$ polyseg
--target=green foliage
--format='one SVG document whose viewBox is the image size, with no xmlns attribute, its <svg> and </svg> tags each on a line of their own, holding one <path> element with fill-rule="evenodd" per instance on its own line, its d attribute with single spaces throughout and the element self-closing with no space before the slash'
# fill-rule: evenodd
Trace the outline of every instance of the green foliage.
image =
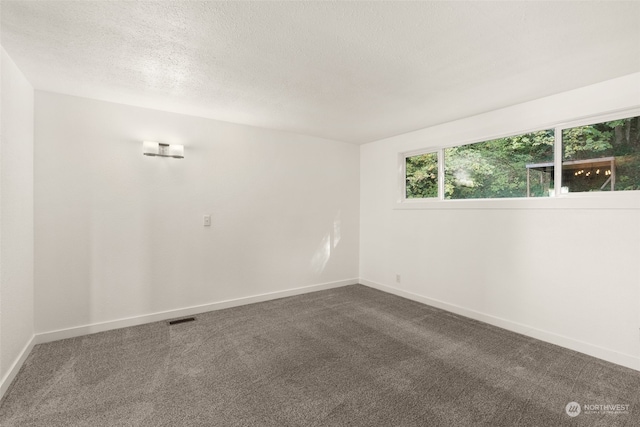
<svg viewBox="0 0 640 427">
<path fill-rule="evenodd" d="M 432 198 L 438 196 L 438 187 L 437 174 L 438 172 L 437 153 L 428 153 L 420 155 L 406 158 L 406 198 Z"/>
<path fill-rule="evenodd" d="M 614 132 L 610 129 L 599 130 L 594 126 L 585 126 L 568 129 L 563 131 L 563 148 L 565 160 L 572 160 L 592 158 L 594 156 L 603 157 L 605 152 L 611 151 L 612 147 L 610 141 Z"/>
<path fill-rule="evenodd" d="M 482 198 L 526 197 L 527 189 L 527 164 L 534 163 L 551 162 L 553 158 L 554 130 L 548 130 L 445 149 L 445 198 L 455 199 Z M 532 189 L 532 195 L 540 196 L 546 194 L 550 184 L 551 173 L 541 177 L 542 172 L 535 172 L 535 184 Z"/>
<path fill-rule="evenodd" d="M 563 160 L 575 160 L 614 156 L 622 156 L 637 153 L 640 146 L 640 116 L 624 119 L 567 129 L 563 131 Z"/>
</svg>

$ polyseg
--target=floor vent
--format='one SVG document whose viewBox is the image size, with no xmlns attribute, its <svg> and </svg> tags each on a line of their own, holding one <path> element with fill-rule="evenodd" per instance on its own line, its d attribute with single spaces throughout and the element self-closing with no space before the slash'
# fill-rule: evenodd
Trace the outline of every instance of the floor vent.
<svg viewBox="0 0 640 427">
<path fill-rule="evenodd" d="M 169 325 L 173 325 L 180 324 L 182 323 L 195 321 L 195 318 L 193 317 L 187 317 L 189 318 L 185 318 L 173 320 L 168 322 Z"/>
</svg>

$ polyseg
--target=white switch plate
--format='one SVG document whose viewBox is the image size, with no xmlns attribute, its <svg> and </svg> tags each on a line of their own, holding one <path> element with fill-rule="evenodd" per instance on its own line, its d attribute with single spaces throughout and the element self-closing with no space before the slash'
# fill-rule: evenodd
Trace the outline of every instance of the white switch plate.
<svg viewBox="0 0 640 427">
<path fill-rule="evenodd" d="M 206 226 L 211 226 L 211 215 L 204 215 L 203 220 L 203 225 Z"/>
</svg>

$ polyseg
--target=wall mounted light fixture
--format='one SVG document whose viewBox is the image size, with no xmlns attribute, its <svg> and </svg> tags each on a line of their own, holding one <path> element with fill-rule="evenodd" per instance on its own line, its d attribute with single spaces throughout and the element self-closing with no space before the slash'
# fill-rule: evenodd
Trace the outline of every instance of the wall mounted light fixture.
<svg viewBox="0 0 640 427">
<path fill-rule="evenodd" d="M 184 145 L 170 144 L 172 145 L 149 141 L 143 141 L 143 155 L 152 156 L 168 157 L 179 158 L 184 158 Z"/>
</svg>

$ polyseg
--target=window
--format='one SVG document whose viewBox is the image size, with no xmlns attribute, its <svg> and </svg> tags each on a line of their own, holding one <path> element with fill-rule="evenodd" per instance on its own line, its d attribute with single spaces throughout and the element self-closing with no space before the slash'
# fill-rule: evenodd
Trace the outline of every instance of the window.
<svg viewBox="0 0 640 427">
<path fill-rule="evenodd" d="M 563 152 L 562 173 L 562 181 L 568 192 L 580 192 L 634 190 L 640 190 L 640 116 L 589 125 L 569 128 L 562 131 Z"/>
<path fill-rule="evenodd" d="M 620 119 L 594 123 L 583 120 L 549 129 L 468 144 L 402 155 L 403 199 L 434 199 L 438 200 L 548 197 L 573 193 L 640 190 L 640 117 L 636 108 L 633 115 L 628 113 Z M 558 179 L 562 188 L 555 189 Z M 606 118 L 617 118 L 611 114 Z"/>
<path fill-rule="evenodd" d="M 524 197 L 540 197 L 549 196 L 553 186 L 553 168 L 531 168 L 532 164 L 553 164 L 554 150 L 554 129 L 530 133 L 444 149 L 445 180 L 444 198 L 449 199 Z"/>
<path fill-rule="evenodd" d="M 437 152 L 432 152 L 413 156 L 405 157 L 405 196 L 408 199 L 421 198 L 434 198 L 438 197 L 438 156 Z"/>
</svg>

